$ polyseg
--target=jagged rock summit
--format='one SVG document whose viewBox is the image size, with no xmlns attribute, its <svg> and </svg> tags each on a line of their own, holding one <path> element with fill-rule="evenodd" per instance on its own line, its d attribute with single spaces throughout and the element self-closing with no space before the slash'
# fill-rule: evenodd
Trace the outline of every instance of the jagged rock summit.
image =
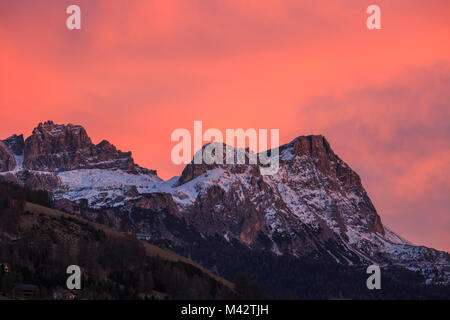
<svg viewBox="0 0 450 320">
<path fill-rule="evenodd" d="M 141 172 L 147 170 L 137 166 L 134 162 L 130 152 L 122 152 L 106 140 L 104 140 L 97 144 L 93 144 L 86 131 L 82 126 L 73 124 L 61 125 L 56 124 L 52 121 L 47 121 L 38 125 L 33 131 L 30 137 L 24 140 L 22 135 L 13 135 L 3 141 L 2 144 L 6 145 L 10 151 L 8 156 L 24 157 L 16 162 L 12 161 L 9 170 L 2 169 L 2 171 L 12 171 L 17 166 L 21 167 L 17 169 L 50 172 L 57 172 L 81 169 L 118 169 L 130 172 Z M 5 150 L 3 149 L 0 144 L 0 150 Z M 0 151 L 6 155 L 5 151 Z M 152 174 L 157 174 L 153 170 Z"/>
</svg>

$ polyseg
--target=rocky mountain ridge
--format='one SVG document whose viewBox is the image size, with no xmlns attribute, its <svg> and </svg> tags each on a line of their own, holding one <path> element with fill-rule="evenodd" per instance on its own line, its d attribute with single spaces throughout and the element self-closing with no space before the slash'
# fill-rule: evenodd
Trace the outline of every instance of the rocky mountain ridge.
<svg viewBox="0 0 450 320">
<path fill-rule="evenodd" d="M 28 139 L 15 135 L 0 143 L 0 179 L 22 184 L 35 189 L 45 189 L 51 191 L 56 208 L 93 220 L 100 219 L 117 229 L 143 233 L 155 239 L 169 240 L 180 251 L 195 254 L 195 244 L 207 239 L 221 239 L 225 246 L 239 245 L 254 251 L 262 251 L 278 256 L 306 257 L 346 265 L 365 265 L 375 263 L 381 265 L 395 265 L 419 272 L 430 283 L 450 283 L 450 258 L 448 253 L 411 244 L 384 226 L 357 174 L 335 154 L 324 136 L 301 136 L 279 148 L 279 171 L 271 176 L 261 175 L 259 165 L 240 164 L 222 165 L 188 164 L 180 176 L 163 182 L 154 172 L 135 165 L 130 152 L 122 152 L 106 141 L 94 145 L 83 127 L 74 125 L 57 125 L 50 121 L 39 125 Z"/>
</svg>

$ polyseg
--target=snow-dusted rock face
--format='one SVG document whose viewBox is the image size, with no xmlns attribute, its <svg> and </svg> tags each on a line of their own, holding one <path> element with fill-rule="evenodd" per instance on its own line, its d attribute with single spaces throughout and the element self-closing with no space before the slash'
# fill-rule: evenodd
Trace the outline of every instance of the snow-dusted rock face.
<svg viewBox="0 0 450 320">
<path fill-rule="evenodd" d="M 5 172 L 12 171 L 16 166 L 16 162 L 13 155 L 11 151 L 4 142 L 0 141 L 0 172 Z"/>
<path fill-rule="evenodd" d="M 23 155 L 24 147 L 24 140 L 23 135 L 13 135 L 2 141 L 8 146 L 8 147 L 14 155 L 19 156 Z"/>
<path fill-rule="evenodd" d="M 169 240 L 179 248 L 189 248 L 197 235 L 204 239 L 220 238 L 227 243 L 238 243 L 252 250 L 263 250 L 277 255 L 306 256 L 347 265 L 362 265 L 375 263 L 381 265 L 395 265 L 425 274 L 428 283 L 450 283 L 450 254 L 429 248 L 414 246 L 384 226 L 357 174 L 335 154 L 323 136 L 302 136 L 279 148 L 279 171 L 274 175 L 261 175 L 259 165 L 224 165 L 188 164 L 180 176 L 164 181 L 158 178 L 155 171 L 144 169 L 134 164 L 130 153 L 123 153 L 106 141 L 94 146 L 83 127 L 71 125 L 55 125 L 52 121 L 39 125 L 25 142 L 21 153 L 20 135 L 9 138 L 0 146 L 0 153 L 7 154 L 7 159 L 14 160 L 14 165 L 5 166 L 0 178 L 24 184 L 36 189 L 48 189 L 53 196 L 55 207 L 94 220 L 99 219 L 119 229 L 145 233 L 157 238 Z"/>
<path fill-rule="evenodd" d="M 333 152 L 325 138 L 321 136 L 302 136 L 279 148 L 280 168 L 276 175 L 261 175 L 255 167 L 248 165 L 246 170 L 236 170 L 230 165 L 219 168 L 216 164 L 210 169 L 205 169 L 205 165 L 188 164 L 189 172 L 196 172 L 195 166 L 201 166 L 201 173 L 184 184 L 178 184 L 179 194 L 188 189 L 190 203 L 181 203 L 186 218 L 202 233 L 211 236 L 219 234 L 229 241 L 234 238 L 252 248 L 270 250 L 276 254 L 289 254 L 300 257 L 304 255 L 320 258 L 331 258 L 338 263 L 354 265 L 358 264 L 375 263 L 381 265 L 392 264 L 406 267 L 411 270 L 419 271 L 438 282 L 448 283 L 450 276 L 450 257 L 447 253 L 428 248 L 414 246 L 384 226 L 364 188 L 358 175 Z M 176 194 L 173 199 L 177 202 Z"/>
</svg>

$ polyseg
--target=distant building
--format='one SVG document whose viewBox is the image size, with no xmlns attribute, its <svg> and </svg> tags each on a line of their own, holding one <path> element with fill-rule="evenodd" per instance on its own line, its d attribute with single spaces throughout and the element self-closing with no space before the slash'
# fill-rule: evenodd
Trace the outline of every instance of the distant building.
<svg viewBox="0 0 450 320">
<path fill-rule="evenodd" d="M 52 296 L 54 300 L 75 300 L 77 297 L 77 295 L 71 291 L 66 289 L 56 289 L 55 291 L 54 289 Z"/>
<path fill-rule="evenodd" d="M 30 284 L 18 284 L 14 289 L 14 293 L 16 298 L 31 299 L 36 297 L 39 291 L 38 287 L 34 285 Z"/>
<path fill-rule="evenodd" d="M 52 296 L 54 300 L 64 300 L 64 293 L 60 290 L 54 290 Z"/>
</svg>

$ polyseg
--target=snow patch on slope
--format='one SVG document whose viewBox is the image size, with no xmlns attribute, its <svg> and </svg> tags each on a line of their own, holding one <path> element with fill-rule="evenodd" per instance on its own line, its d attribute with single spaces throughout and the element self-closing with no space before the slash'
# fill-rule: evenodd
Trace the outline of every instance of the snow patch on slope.
<svg viewBox="0 0 450 320">
<path fill-rule="evenodd" d="M 58 190 L 54 191 L 54 195 L 55 199 L 67 199 L 71 201 L 77 201 L 83 199 L 87 199 L 90 206 L 97 208 L 108 206 L 119 206 L 123 204 L 121 201 L 114 203 L 118 198 L 122 200 L 125 194 L 135 187 L 139 193 L 149 193 L 156 189 L 163 180 L 153 175 L 137 174 L 132 174 L 119 170 L 89 169 L 80 169 L 69 171 L 59 172 L 57 175 L 61 182 L 61 186 Z"/>
<path fill-rule="evenodd" d="M 56 200 L 61 199 L 66 199 L 72 201 L 77 201 L 83 199 L 87 199 L 90 206 L 96 209 L 109 206 L 118 206 L 123 205 L 123 200 L 136 198 L 138 196 L 127 196 L 131 189 L 136 186 L 137 191 L 141 194 L 155 193 L 160 192 L 172 194 L 174 200 L 179 206 L 184 207 L 188 206 L 194 203 L 199 193 L 203 192 L 213 185 L 217 185 L 227 191 L 229 187 L 228 181 L 219 179 L 224 173 L 224 169 L 218 169 L 210 170 L 198 177 L 180 186 L 175 186 L 178 177 L 165 181 L 154 175 L 138 174 L 134 174 L 119 170 L 91 169 L 81 169 L 69 171 L 59 172 L 58 177 L 61 182 L 61 187 L 53 192 Z M 114 203 L 117 199 L 118 203 Z"/>
</svg>

